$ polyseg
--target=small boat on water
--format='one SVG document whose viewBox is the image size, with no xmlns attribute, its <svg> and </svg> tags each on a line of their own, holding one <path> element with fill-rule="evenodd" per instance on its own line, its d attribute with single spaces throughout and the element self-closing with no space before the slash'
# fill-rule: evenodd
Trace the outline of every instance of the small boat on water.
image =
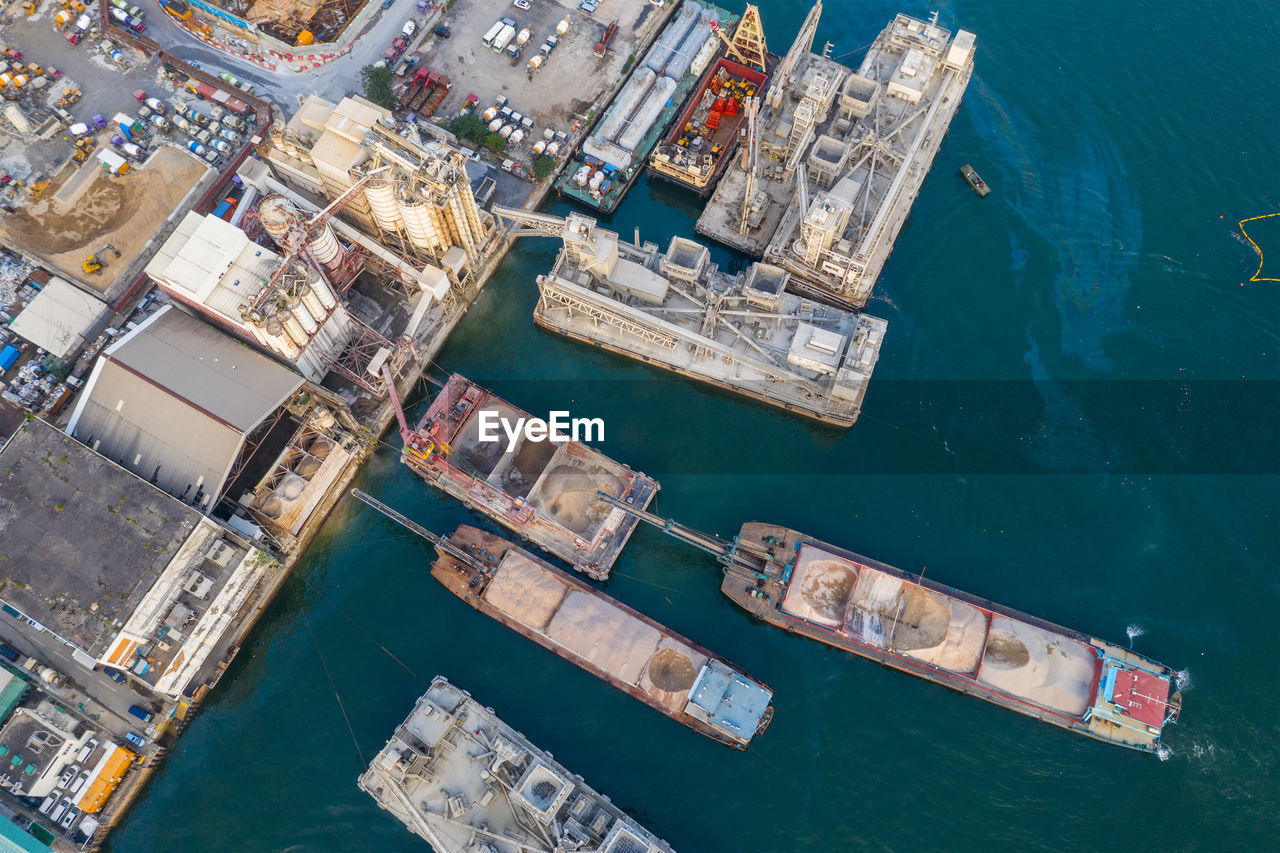
<svg viewBox="0 0 1280 853">
<path fill-rule="evenodd" d="M 960 170 L 961 174 L 974 191 L 981 197 L 985 197 L 989 194 L 991 190 L 973 168 L 968 164 L 964 164 Z"/>
</svg>

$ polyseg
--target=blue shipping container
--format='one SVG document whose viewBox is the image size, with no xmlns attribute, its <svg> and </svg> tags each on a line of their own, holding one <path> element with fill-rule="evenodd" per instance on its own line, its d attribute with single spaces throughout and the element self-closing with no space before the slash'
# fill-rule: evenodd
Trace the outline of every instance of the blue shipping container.
<svg viewBox="0 0 1280 853">
<path fill-rule="evenodd" d="M 6 371 L 13 366 L 20 356 L 20 351 L 12 345 L 8 345 L 0 353 L 0 370 Z"/>
</svg>

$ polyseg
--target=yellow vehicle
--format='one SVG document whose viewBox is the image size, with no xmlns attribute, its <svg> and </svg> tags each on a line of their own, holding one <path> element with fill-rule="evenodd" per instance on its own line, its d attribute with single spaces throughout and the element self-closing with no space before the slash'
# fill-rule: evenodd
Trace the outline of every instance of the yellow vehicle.
<svg viewBox="0 0 1280 853">
<path fill-rule="evenodd" d="M 109 250 L 114 253 L 115 258 L 119 258 L 121 253 L 111 244 L 106 244 L 102 249 L 82 261 L 82 268 L 85 274 L 89 274 L 96 273 L 105 265 L 101 257 Z"/>
</svg>

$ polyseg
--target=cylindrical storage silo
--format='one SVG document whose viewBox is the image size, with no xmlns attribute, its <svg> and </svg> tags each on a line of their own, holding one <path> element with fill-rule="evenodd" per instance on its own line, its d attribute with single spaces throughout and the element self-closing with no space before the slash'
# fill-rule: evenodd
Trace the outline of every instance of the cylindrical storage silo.
<svg viewBox="0 0 1280 853">
<path fill-rule="evenodd" d="M 365 186 L 365 196 L 369 203 L 376 224 L 382 230 L 390 232 L 397 232 L 403 228 L 403 224 L 398 206 L 396 202 L 393 184 L 384 180 L 374 180 Z"/>
<path fill-rule="evenodd" d="M 331 227 L 326 222 L 313 238 L 310 244 L 310 249 L 316 260 L 327 268 L 332 268 L 340 264 L 345 253 L 343 246 L 338 240 Z"/>
<path fill-rule="evenodd" d="M 314 290 L 309 288 L 300 295 L 302 303 L 311 315 L 318 323 L 322 323 L 329 313 Z"/>
<path fill-rule="evenodd" d="M 417 199 L 400 199 L 399 204 L 407 235 L 411 243 L 415 246 L 422 249 L 430 249 L 432 244 L 431 236 L 432 224 L 427 206 Z"/>
<path fill-rule="evenodd" d="M 291 299 L 289 305 L 289 312 L 293 318 L 297 321 L 309 337 L 315 334 L 319 327 L 317 321 L 303 303 L 301 299 Z"/>
<path fill-rule="evenodd" d="M 311 282 L 311 290 L 327 311 L 332 311 L 338 302 L 332 290 L 326 282 L 318 278 Z"/>
<path fill-rule="evenodd" d="M 302 350 L 286 335 L 282 324 L 275 318 L 271 318 L 266 327 L 266 332 L 270 338 L 272 347 L 289 359 L 295 359 L 301 355 Z"/>
<path fill-rule="evenodd" d="M 291 312 L 287 311 L 280 311 L 275 315 L 275 319 L 279 322 L 287 335 L 298 347 L 305 347 L 310 339 L 305 330 Z"/>
<path fill-rule="evenodd" d="M 259 218 L 263 227 L 277 245 L 284 247 L 286 236 L 290 228 L 298 226 L 299 221 L 299 214 L 297 208 L 287 198 L 277 193 L 273 193 L 264 197 L 259 204 Z"/>
</svg>

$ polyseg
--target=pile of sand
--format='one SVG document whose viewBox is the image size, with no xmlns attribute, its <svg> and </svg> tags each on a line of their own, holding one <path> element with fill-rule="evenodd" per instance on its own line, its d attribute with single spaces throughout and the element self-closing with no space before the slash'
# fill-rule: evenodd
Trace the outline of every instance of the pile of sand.
<svg viewBox="0 0 1280 853">
<path fill-rule="evenodd" d="M 524 555 L 511 550 L 503 559 L 495 576 L 486 588 L 484 599 L 491 605 L 529 628 L 542 632 L 564 599 L 567 587 L 555 574 L 532 562 Z"/>
<path fill-rule="evenodd" d="M 831 559 L 817 559 L 798 565 L 783 602 L 783 610 L 799 618 L 816 623 L 836 627 L 842 627 L 851 594 L 858 577 L 857 570 L 847 562 Z"/>
<path fill-rule="evenodd" d="M 993 619 L 978 680 L 1008 693 L 1028 699 L 1048 708 L 1074 715 L 1082 715 L 1089 705 L 1093 678 L 1097 664 L 1096 656 L 1086 647 L 1073 639 L 1018 621 L 995 615 Z"/>
<path fill-rule="evenodd" d="M 545 634 L 559 644 L 624 682 L 633 685 L 638 683 L 661 638 L 660 633 L 650 625 L 623 611 L 611 602 L 577 590 L 570 590 L 548 627 Z"/>
<path fill-rule="evenodd" d="M 589 541 L 593 540 L 612 507 L 595 496 L 598 489 L 616 497 L 622 494 L 626 484 L 622 478 L 603 471 L 589 472 L 570 461 L 558 464 L 545 475 L 535 497 L 530 500 L 539 510 L 561 525 Z"/>
</svg>

